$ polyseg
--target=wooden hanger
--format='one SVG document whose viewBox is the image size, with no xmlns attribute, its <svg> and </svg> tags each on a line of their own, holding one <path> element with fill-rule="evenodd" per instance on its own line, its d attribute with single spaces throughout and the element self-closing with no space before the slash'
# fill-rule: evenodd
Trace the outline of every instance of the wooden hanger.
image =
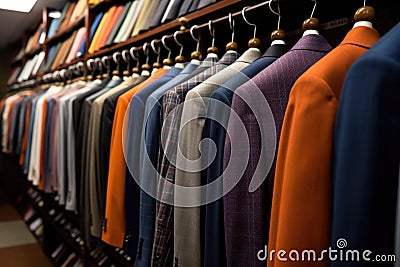
<svg viewBox="0 0 400 267">
<path fill-rule="evenodd" d="M 171 55 L 172 51 L 171 48 L 169 48 L 166 44 L 165 39 L 166 41 L 167 36 L 163 36 L 161 39 L 163 45 L 166 50 L 168 50 L 168 54 L 167 58 L 163 60 L 163 65 L 166 66 L 172 66 L 174 65 L 174 61 L 171 59 Z"/>
<path fill-rule="evenodd" d="M 136 61 L 136 68 L 135 66 L 132 70 L 132 77 L 134 78 L 138 78 L 140 75 L 140 67 L 139 56 L 137 54 L 137 47 L 132 47 L 130 50 L 130 54 L 132 58 Z"/>
<path fill-rule="evenodd" d="M 153 63 L 153 70 L 155 69 L 159 69 L 163 66 L 161 62 L 160 64 L 160 52 L 161 46 L 159 45 L 157 50 L 155 47 L 155 43 L 156 39 L 152 40 L 150 44 L 153 51 L 157 56 L 156 62 Z"/>
<path fill-rule="evenodd" d="M 242 9 L 242 15 L 243 19 L 249 26 L 253 26 L 254 27 L 253 38 L 250 39 L 248 43 L 248 47 L 251 49 L 255 49 L 259 50 L 260 45 L 261 47 L 261 42 L 259 38 L 256 38 L 257 29 L 257 25 L 253 23 L 250 23 L 247 19 L 245 15 L 245 12 L 248 7 L 249 6 L 247 6 Z"/>
<path fill-rule="evenodd" d="M 311 34 L 317 34 L 318 36 L 319 32 L 317 30 L 319 26 L 319 21 L 318 19 L 313 17 L 317 3 L 317 1 L 315 0 L 310 0 L 315 3 L 314 4 L 314 5 L 310 18 L 305 20 L 303 23 L 302 28 L 304 31 L 303 36 Z"/>
<path fill-rule="evenodd" d="M 282 39 L 286 38 L 286 34 L 284 30 L 280 29 L 280 24 L 281 18 L 280 7 L 278 3 L 278 12 L 274 11 L 271 4 L 272 4 L 273 1 L 270 1 L 269 4 L 270 11 L 274 14 L 278 15 L 278 22 L 277 29 L 272 32 L 270 38 L 272 42 L 271 45 L 282 44 L 280 45 L 285 45 L 285 41 Z"/>
<path fill-rule="evenodd" d="M 230 12 L 228 18 L 229 22 L 229 25 L 232 33 L 231 36 L 232 36 L 231 40 L 226 46 L 226 51 L 228 52 L 232 51 L 237 51 L 238 49 L 238 45 L 234 40 L 235 35 L 235 31 L 234 26 L 235 28 L 235 22 L 233 18 L 231 13 Z"/>
<path fill-rule="evenodd" d="M 173 35 L 174 40 L 178 45 L 179 47 L 180 45 L 180 51 L 179 55 L 175 58 L 175 62 L 178 63 L 182 63 L 186 62 L 186 60 L 184 56 L 182 55 L 183 53 L 183 44 L 178 41 L 177 36 L 179 33 L 179 31 L 176 31 Z"/>
<path fill-rule="evenodd" d="M 209 28 L 209 31 L 212 38 L 212 45 L 207 50 L 207 57 L 217 57 L 218 51 L 219 51 L 217 47 L 215 45 L 215 30 L 213 26 L 212 25 L 212 20 L 210 20 L 208 24 Z"/>
<path fill-rule="evenodd" d="M 369 6 L 366 6 L 366 0 L 364 0 L 364 6 L 358 9 L 355 14 L 354 17 L 355 21 L 356 21 L 353 27 L 353 28 L 361 26 L 372 28 L 373 28 L 372 21 L 375 17 L 376 13 L 374 8 Z"/>
<path fill-rule="evenodd" d="M 196 38 L 194 34 L 194 30 L 199 26 L 195 25 L 193 26 L 192 26 L 190 30 L 190 34 L 193 40 L 195 40 L 197 44 L 196 45 L 196 49 L 195 51 L 191 53 L 191 57 L 192 63 L 197 63 L 199 64 L 200 59 L 201 61 L 202 56 L 201 52 L 199 48 L 200 48 L 200 35 L 199 38 Z"/>
</svg>

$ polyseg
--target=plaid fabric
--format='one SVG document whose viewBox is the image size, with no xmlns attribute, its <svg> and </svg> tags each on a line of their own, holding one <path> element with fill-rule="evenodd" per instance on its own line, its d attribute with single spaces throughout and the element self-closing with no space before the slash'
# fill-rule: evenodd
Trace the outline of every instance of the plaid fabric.
<svg viewBox="0 0 400 267">
<path fill-rule="evenodd" d="M 183 105 L 180 105 L 184 102 L 187 92 L 213 75 L 225 68 L 236 60 L 240 55 L 235 52 L 228 52 L 215 64 L 215 58 L 206 58 L 202 65 L 207 64 L 211 66 L 203 72 L 170 90 L 164 95 L 163 102 L 162 119 L 164 122 L 161 134 L 161 145 L 159 153 L 159 160 L 158 167 L 159 179 L 158 192 L 159 196 L 162 200 L 162 202 L 157 201 L 156 206 L 156 212 L 155 233 L 153 245 L 152 262 L 152 266 L 168 266 L 172 265 L 171 259 L 173 251 L 172 247 L 173 237 L 173 206 L 164 203 L 168 201 L 170 203 L 174 200 L 173 192 L 173 188 L 164 182 L 166 180 L 174 184 L 175 172 L 175 166 L 179 131 Z"/>
</svg>

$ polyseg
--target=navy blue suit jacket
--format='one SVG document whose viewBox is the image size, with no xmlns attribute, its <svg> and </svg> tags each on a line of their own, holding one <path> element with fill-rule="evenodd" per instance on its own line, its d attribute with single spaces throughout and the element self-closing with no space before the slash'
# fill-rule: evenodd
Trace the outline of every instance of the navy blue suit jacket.
<svg viewBox="0 0 400 267">
<path fill-rule="evenodd" d="M 332 247 L 337 248 L 336 240 L 343 238 L 347 240 L 347 249 L 369 250 L 373 252 L 371 259 L 378 254 L 394 254 L 396 215 L 396 207 L 399 173 L 400 147 L 400 48 L 400 24 L 398 24 L 379 41 L 354 64 L 346 77 L 335 125 L 333 170 L 334 184 L 332 239 Z M 357 262 L 336 261 L 331 263 L 331 267 L 354 266 L 376 266 L 376 262 L 361 261 Z M 393 262 L 380 262 L 380 266 L 393 266 Z"/>
</svg>

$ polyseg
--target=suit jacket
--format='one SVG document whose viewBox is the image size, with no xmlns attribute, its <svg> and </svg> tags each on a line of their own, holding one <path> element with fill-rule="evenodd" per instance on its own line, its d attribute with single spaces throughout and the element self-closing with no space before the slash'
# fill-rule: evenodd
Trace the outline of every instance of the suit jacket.
<svg viewBox="0 0 400 267">
<path fill-rule="evenodd" d="M 159 75 L 165 74 L 161 77 L 152 82 L 135 95 L 131 100 L 129 106 L 129 117 L 127 128 L 127 133 L 125 143 L 125 153 L 124 151 L 126 165 L 125 192 L 125 202 L 126 224 L 127 231 L 130 238 L 125 238 L 125 245 L 133 257 L 140 253 L 137 252 L 136 248 L 138 248 L 139 224 L 140 191 L 140 189 L 134 178 L 139 180 L 140 172 L 140 140 L 142 132 L 142 128 L 144 119 L 145 104 L 148 96 L 161 86 L 162 86 L 176 76 L 182 69 L 174 67 L 170 69 L 166 68 L 158 71 Z"/>
<path fill-rule="evenodd" d="M 236 90 L 232 102 L 232 108 L 227 129 L 227 135 L 224 152 L 224 163 L 225 173 L 223 183 L 224 190 L 228 190 L 233 187 L 231 191 L 225 195 L 224 200 L 225 239 L 227 258 L 227 266 L 262 266 L 266 264 L 256 259 L 257 252 L 267 244 L 274 171 L 273 160 L 275 155 L 270 153 L 275 151 L 274 140 L 279 141 L 281 126 L 290 90 L 298 77 L 312 65 L 326 54 L 331 48 L 325 39 L 318 35 L 306 35 L 300 39 L 292 49 Z M 254 192 L 250 192 L 250 181 L 256 182 L 267 178 Z M 250 139 L 247 147 L 242 134 L 248 134 Z M 243 158 L 248 159 L 248 163 Z"/>
<path fill-rule="evenodd" d="M 180 130 L 180 124 L 183 109 L 181 103 L 183 103 L 188 92 L 209 78 L 225 68 L 236 60 L 238 56 L 237 51 L 228 51 L 222 58 L 222 59 L 213 66 L 182 84 L 175 87 L 164 95 L 163 104 L 163 114 L 165 122 L 163 126 L 166 131 L 161 136 L 161 140 L 164 141 L 164 151 L 161 151 L 162 157 L 160 157 L 160 174 L 174 183 L 176 167 L 175 163 L 178 152 L 177 148 L 178 138 L 178 134 Z M 179 250 L 175 252 L 174 265 L 181 265 L 178 253 L 180 252 L 182 240 L 184 244 L 184 236 L 174 233 L 174 247 L 176 243 Z M 159 189 L 161 195 L 173 201 L 174 193 L 168 185 L 159 184 Z M 200 264 L 200 249 L 197 251 L 198 255 L 192 253 L 192 265 Z M 163 215 L 164 211 L 160 204 L 159 209 Z M 174 217 L 171 216 L 166 219 L 171 222 Z M 185 257 L 183 259 L 183 265 L 186 261 Z M 195 227 L 197 225 L 191 225 Z M 191 241 L 196 242 L 196 240 Z"/>
<path fill-rule="evenodd" d="M 253 61 L 259 57 L 261 53 L 258 49 L 249 49 L 236 61 L 191 90 L 186 96 L 180 124 L 183 126 L 178 136 L 179 146 L 177 157 L 177 165 L 186 169 L 184 171 L 177 167 L 175 178 L 175 184 L 185 186 L 201 186 L 201 175 L 200 171 L 194 171 L 203 169 L 199 148 L 208 104 L 208 99 L 213 91 L 217 89 L 222 84 L 238 73 L 242 69 L 249 65 Z M 200 207 L 175 207 L 174 212 L 174 261 L 180 266 L 202 266 L 201 253 L 201 234 Z M 189 201 L 200 202 L 201 198 L 200 194 L 198 195 L 191 195 Z M 174 193 L 175 203 L 179 203 L 181 198 L 186 196 Z M 197 164 L 192 165 L 191 161 L 196 161 Z"/>
<path fill-rule="evenodd" d="M 274 45 L 269 47 L 262 57 L 256 60 L 247 67 L 242 70 L 240 75 L 236 75 L 221 86 L 210 95 L 211 100 L 208 106 L 206 119 L 204 126 L 202 139 L 210 138 L 216 144 L 217 148 L 215 159 L 211 158 L 211 147 L 207 147 L 203 152 L 203 156 L 206 161 L 212 163 L 202 173 L 202 184 L 208 184 L 216 180 L 223 172 L 223 158 L 226 132 L 225 129 L 228 123 L 230 112 L 222 112 L 217 103 L 219 101 L 227 106 L 231 106 L 232 99 L 234 91 L 241 85 L 253 77 L 265 68 L 271 64 L 278 58 L 288 51 L 285 45 Z M 223 202 L 221 198 L 207 205 L 202 209 L 202 217 L 204 217 L 204 239 L 203 246 L 204 262 L 203 266 L 208 267 L 216 266 L 214 267 L 226 266 L 225 239 L 224 231 L 223 208 Z M 219 122 L 216 121 L 208 118 L 218 118 Z M 222 189 L 222 181 L 218 187 Z"/>
<path fill-rule="evenodd" d="M 104 102 L 101 114 L 100 125 L 100 131 L 99 148 L 101 149 L 101 153 L 99 155 L 99 177 L 97 187 L 98 187 L 99 197 L 100 212 L 103 220 L 104 219 L 104 215 L 106 199 L 107 184 L 108 180 L 110 149 L 111 140 L 113 123 L 117 103 L 120 96 L 146 80 L 149 76 L 141 76 L 133 81 L 134 83 L 122 90 L 106 98 Z"/>
<path fill-rule="evenodd" d="M 176 106 L 184 101 L 187 92 L 216 72 L 215 69 L 212 73 L 209 71 L 214 64 L 217 58 L 215 54 L 209 54 L 199 68 L 207 67 L 203 71 L 190 79 L 176 86 L 172 89 L 165 93 L 162 101 L 163 107 L 161 115 L 164 121 L 163 128 L 168 129 L 170 134 L 166 134 L 161 131 L 160 144 L 163 145 L 159 151 L 158 162 L 158 175 L 166 179 L 170 182 L 174 183 L 175 169 L 174 164 L 168 160 L 176 156 L 177 136 L 179 125 L 176 125 L 175 122 L 180 122 L 181 111 Z M 153 243 L 152 260 L 152 265 L 163 266 L 166 264 L 172 264 L 172 246 L 173 240 L 172 236 L 173 226 L 173 207 L 163 202 L 156 202 L 156 218 L 154 239 Z M 162 200 L 170 201 L 171 204 L 173 200 L 173 193 L 170 188 L 163 183 L 164 179 L 161 179 L 157 187 L 157 192 Z M 223 62 L 230 61 L 226 57 Z M 174 139 L 170 138 L 172 135 Z"/>
<path fill-rule="evenodd" d="M 334 123 L 337 109 L 345 76 L 351 65 L 379 39 L 379 35 L 375 30 L 365 27 L 356 27 L 349 32 L 341 44 L 303 74 L 297 81 L 291 91 L 282 129 L 276 166 L 275 181 L 273 197 L 269 247 L 278 249 L 292 247 L 299 249 L 314 249 L 319 252 L 329 247 L 330 240 L 332 191 L 331 168 Z M 321 262 L 287 262 L 275 261 L 274 266 L 328 266 L 328 258 Z M 313 165 L 312 162 L 318 162 L 318 166 Z"/>
<path fill-rule="evenodd" d="M 161 128 L 160 121 L 161 100 L 164 93 L 188 78 L 191 73 L 197 69 L 198 65 L 192 63 L 185 66 L 182 64 L 175 64 L 176 68 L 184 68 L 175 78 L 166 83 L 150 94 L 145 104 L 144 121 L 141 137 L 140 152 L 140 168 L 139 168 L 141 183 L 146 186 L 153 195 L 157 192 L 154 183 L 156 176 L 155 168 L 157 168 L 157 160 L 159 145 L 159 133 Z M 150 196 L 141 188 L 140 193 L 139 222 L 138 253 L 136 257 L 135 266 L 149 266 L 151 262 L 152 249 L 154 234 L 156 202 L 154 198 Z"/>
<path fill-rule="evenodd" d="M 27 103 L 25 115 L 25 121 L 24 130 L 21 143 L 20 155 L 19 159 L 19 163 L 23 170 L 25 160 L 25 156 L 27 147 L 29 130 L 29 126 L 31 114 L 32 106 L 32 102 L 35 98 L 37 95 L 38 94 L 33 94 L 35 95 L 31 96 Z"/>
<path fill-rule="evenodd" d="M 89 124 L 92 104 L 95 99 L 114 87 L 121 83 L 121 79 L 107 79 L 108 83 L 104 84 L 104 88 L 85 98 L 83 103 L 81 116 L 79 124 L 78 133 L 77 151 L 81 151 L 80 156 L 81 154 L 81 160 L 76 162 L 80 165 L 80 173 L 78 173 L 81 179 L 80 202 L 81 200 L 80 207 L 80 219 L 81 226 L 80 228 L 83 234 L 84 238 L 87 243 L 89 247 L 91 247 L 90 236 L 91 215 L 90 210 L 90 197 L 89 184 L 88 169 L 89 163 L 88 154 Z M 81 147 L 78 146 L 81 143 Z"/>
<path fill-rule="evenodd" d="M 96 237 L 101 237 L 101 230 L 102 220 L 99 202 L 99 191 L 98 182 L 100 170 L 99 163 L 99 159 L 101 151 L 99 146 L 100 132 L 100 123 L 102 108 L 106 98 L 116 93 L 123 91 L 134 83 L 133 77 L 132 79 L 122 82 L 122 83 L 106 92 L 94 100 L 91 108 L 88 133 L 88 145 L 87 156 L 88 162 L 86 176 L 89 181 L 90 209 L 92 221 L 91 226 L 91 234 Z M 113 79 L 121 80 L 121 77 L 113 77 Z"/>
<path fill-rule="evenodd" d="M 105 215 L 104 223 L 102 231 L 102 240 L 107 243 L 119 247 L 123 247 L 126 230 L 126 218 L 124 202 L 125 198 L 125 163 L 123 149 L 123 135 L 125 136 L 126 127 L 124 125 L 125 114 L 130 100 L 134 95 L 156 79 L 163 75 L 165 70 L 163 69 L 157 72 L 141 83 L 119 97 L 114 117 L 110 151 L 109 172 L 107 188 L 107 193 Z M 143 72 L 141 76 L 148 76 L 148 72 Z"/>
<path fill-rule="evenodd" d="M 25 155 L 25 159 L 23 169 L 24 174 L 28 174 L 30 163 L 30 157 L 32 146 L 34 122 L 36 117 L 36 108 L 38 100 L 40 99 L 42 95 L 46 93 L 46 91 L 44 91 L 35 96 L 33 100 L 32 101 L 31 111 L 29 125 L 29 130 L 28 134 L 26 151 Z M 3 152 L 5 148 L 3 143 L 2 142 Z M 6 111 L 4 109 L 3 113 L 3 117 L 4 116 Z M 4 126 L 3 128 L 3 134 L 4 132 Z M 3 118 L 3 124 L 4 122 L 4 117 Z"/>
<path fill-rule="evenodd" d="M 353 248 L 362 251 L 367 249 L 374 253 L 369 257 L 373 259 L 373 255 L 382 254 L 386 255 L 394 254 L 397 194 L 399 175 L 400 141 L 398 137 L 400 133 L 399 107 L 400 93 L 398 89 L 400 85 L 400 52 L 397 48 L 399 44 L 400 24 L 397 24 L 357 61 L 351 67 L 346 77 L 335 123 L 333 165 L 333 217 L 331 247 L 337 247 L 337 239 L 342 238 L 346 239 L 349 248 Z M 377 266 L 376 262 L 355 262 L 335 261 L 330 266 Z M 393 262 L 380 262 L 380 266 L 393 266 Z"/>
</svg>

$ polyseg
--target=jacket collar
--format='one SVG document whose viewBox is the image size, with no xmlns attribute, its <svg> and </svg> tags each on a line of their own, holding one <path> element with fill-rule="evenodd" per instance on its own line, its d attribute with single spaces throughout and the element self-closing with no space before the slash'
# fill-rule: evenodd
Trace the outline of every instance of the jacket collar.
<svg viewBox="0 0 400 267">
<path fill-rule="evenodd" d="M 354 28 L 349 31 L 340 45 L 343 45 L 350 44 L 364 47 L 368 49 L 372 47 L 380 37 L 380 34 L 374 29 L 368 27 L 360 26 L 355 28 Z"/>
<path fill-rule="evenodd" d="M 299 40 L 293 47 L 290 51 L 301 50 L 317 51 L 326 53 L 333 49 L 332 48 L 324 37 L 320 35 L 314 34 L 309 34 L 311 35 L 306 35 L 300 38 Z"/>
<path fill-rule="evenodd" d="M 238 52 L 234 51 L 227 51 L 221 58 L 218 62 L 218 64 L 230 65 L 231 64 L 236 61 L 239 57 L 240 56 Z"/>
<path fill-rule="evenodd" d="M 288 50 L 288 49 L 287 45 L 279 44 L 274 44 L 276 45 L 271 45 L 265 52 L 263 55 L 263 57 L 271 57 L 278 58 L 285 54 Z"/>
<path fill-rule="evenodd" d="M 240 62 L 251 63 L 255 60 L 259 58 L 261 55 L 261 53 L 259 49 L 251 48 L 247 50 L 243 53 L 243 55 L 239 57 L 236 61 L 236 62 Z"/>
</svg>

